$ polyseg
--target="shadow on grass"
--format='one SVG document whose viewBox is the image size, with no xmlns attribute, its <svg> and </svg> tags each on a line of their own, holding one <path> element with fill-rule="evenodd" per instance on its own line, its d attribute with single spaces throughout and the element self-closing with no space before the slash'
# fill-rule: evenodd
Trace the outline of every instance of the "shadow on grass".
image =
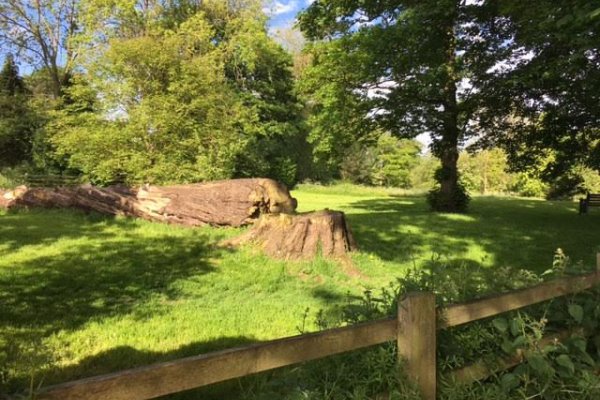
<svg viewBox="0 0 600 400">
<path fill-rule="evenodd" d="M 94 213 L 86 213 L 74 210 L 57 210 L 36 209 L 28 210 L 0 211 L 1 222 L 0 227 L 0 249 L 7 251 L 15 251 L 25 246 L 38 245 L 49 245 L 62 238 L 79 238 L 89 236 L 100 238 L 112 236 L 105 228 L 120 226 L 132 226 L 132 220 L 114 218 Z"/>
<path fill-rule="evenodd" d="M 446 257 L 463 256 L 470 252 L 474 255 L 486 253 L 494 258 L 488 263 L 498 266 L 509 266 L 541 272 L 551 265 L 553 253 L 559 246 L 575 261 L 581 261 L 588 265 L 595 264 L 595 253 L 600 243 L 600 213 L 581 216 L 577 214 L 576 204 L 568 202 L 547 202 L 535 200 L 485 197 L 477 197 L 473 199 L 469 213 L 463 215 L 431 213 L 423 198 L 409 197 L 410 201 L 404 201 L 400 197 L 361 200 L 350 204 L 351 208 L 365 211 L 349 212 L 347 216 L 361 250 L 373 253 L 388 261 L 406 262 L 415 257 L 429 257 L 433 252 Z"/>
<path fill-rule="evenodd" d="M 53 368 L 44 375 L 44 386 L 69 382 L 89 377 L 116 373 L 138 367 L 143 367 L 208 353 L 214 351 L 242 346 L 259 342 L 254 339 L 243 336 L 236 337 L 225 337 L 205 342 L 197 342 L 186 345 L 171 351 L 163 352 L 156 352 L 141 350 L 128 346 L 120 346 L 83 359 L 77 364 L 61 368 Z M 225 382 L 160 397 L 160 399 L 215 399 L 239 398 L 240 390 L 240 380 L 234 379 Z"/>
<path fill-rule="evenodd" d="M 136 230 L 136 220 L 101 218 L 97 216 L 83 216 L 76 213 L 48 212 L 44 217 L 35 213 L 21 212 L 2 216 L 0 228 L 0 249 L 8 256 L 22 246 L 41 244 L 50 246 L 36 256 L 15 258 L 11 265 L 0 276 L 0 364 L 3 352 L 11 360 L 11 354 L 23 353 L 22 345 L 35 346 L 45 337 L 62 330 L 73 330 L 90 321 L 112 316 L 129 315 L 142 319 L 146 317 L 137 307 L 157 296 L 168 301 L 177 299 L 181 295 L 173 282 L 216 271 L 207 258 L 217 256 L 224 250 L 211 245 L 214 241 L 199 232 L 181 237 Z M 66 237 L 71 238 L 90 238 L 95 240 L 70 241 L 70 247 L 51 246 Z"/>
</svg>

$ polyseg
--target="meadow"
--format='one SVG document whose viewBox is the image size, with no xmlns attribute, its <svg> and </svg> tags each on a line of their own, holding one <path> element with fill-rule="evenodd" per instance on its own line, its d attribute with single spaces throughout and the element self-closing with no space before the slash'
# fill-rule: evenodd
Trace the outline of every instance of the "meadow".
<svg viewBox="0 0 600 400">
<path fill-rule="evenodd" d="M 469 214 L 459 215 L 430 213 L 423 195 L 391 189 L 377 189 L 346 185 L 302 185 L 291 193 L 298 199 L 300 212 L 328 208 L 345 211 L 360 249 L 344 262 L 319 258 L 309 262 L 285 262 L 268 259 L 255 248 L 227 249 L 217 243 L 240 233 L 242 229 L 204 227 L 193 229 L 63 210 L 31 210 L 0 214 L 0 392 L 15 393 L 31 385 L 50 384 L 299 333 L 316 329 L 314 314 L 319 310 L 332 311 L 367 291 L 381 288 L 411 268 L 420 268 L 432 259 L 457 263 L 488 272 L 491 280 L 500 268 L 523 269 L 539 273 L 551 267 L 554 252 L 560 246 L 575 264 L 593 265 L 600 242 L 600 210 L 592 210 L 589 215 L 578 216 L 576 203 L 502 197 L 474 197 Z"/>
</svg>

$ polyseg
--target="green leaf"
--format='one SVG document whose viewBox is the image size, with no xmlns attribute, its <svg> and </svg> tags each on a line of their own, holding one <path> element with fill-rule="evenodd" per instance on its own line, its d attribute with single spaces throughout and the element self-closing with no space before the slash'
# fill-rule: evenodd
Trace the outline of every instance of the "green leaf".
<svg viewBox="0 0 600 400">
<path fill-rule="evenodd" d="M 512 355 L 513 354 L 515 349 L 514 348 L 511 341 L 504 339 L 502 343 L 501 344 L 501 349 L 506 353 L 510 355 Z"/>
<path fill-rule="evenodd" d="M 595 360 L 586 352 L 579 355 L 579 357 L 581 360 L 583 362 L 594 368 L 595 368 L 597 364 Z"/>
<path fill-rule="evenodd" d="M 570 375 L 574 374 L 575 370 L 575 367 L 571 359 L 568 355 L 564 354 L 562 354 L 556 358 L 556 363 L 562 367 L 569 372 Z"/>
<path fill-rule="evenodd" d="M 583 315 L 584 313 L 583 309 L 580 305 L 576 304 L 573 304 L 569 305 L 568 310 L 569 314 L 579 323 L 581 323 L 583 319 Z"/>
<path fill-rule="evenodd" d="M 508 373 L 503 375 L 500 379 L 500 384 L 502 388 L 505 393 L 508 393 L 519 386 L 520 382 L 519 378 L 514 374 L 512 373 Z"/>
<path fill-rule="evenodd" d="M 522 326 L 522 321 L 519 319 L 515 318 L 510 321 L 510 329 L 511 333 L 513 336 L 517 336 L 521 334 Z"/>
<path fill-rule="evenodd" d="M 493 326 L 499 331 L 499 332 L 504 333 L 508 330 L 508 321 L 504 318 L 497 318 L 492 321 Z"/>
<path fill-rule="evenodd" d="M 522 347 L 527 342 L 527 338 L 525 336 L 521 335 L 520 335 L 513 341 L 512 345 L 514 349 L 516 349 Z"/>
<path fill-rule="evenodd" d="M 528 363 L 536 374 L 546 377 L 554 373 L 554 371 L 546 359 L 541 355 L 536 353 L 530 355 L 527 359 Z"/>
<path fill-rule="evenodd" d="M 585 338 L 578 336 L 573 336 L 569 341 L 570 345 L 578 350 L 583 353 L 586 353 L 587 344 L 587 340 Z"/>
</svg>

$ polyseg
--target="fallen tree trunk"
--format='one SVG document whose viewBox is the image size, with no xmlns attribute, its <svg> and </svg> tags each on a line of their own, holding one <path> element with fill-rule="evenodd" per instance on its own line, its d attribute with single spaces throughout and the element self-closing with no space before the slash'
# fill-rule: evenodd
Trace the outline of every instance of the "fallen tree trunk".
<svg viewBox="0 0 600 400">
<path fill-rule="evenodd" d="M 275 258 L 293 260 L 313 258 L 317 253 L 327 257 L 342 257 L 348 252 L 356 249 L 356 244 L 343 212 L 325 210 L 305 214 L 291 215 L 263 215 L 249 231 L 238 237 L 221 243 L 227 246 L 237 246 L 248 243 L 257 244 L 268 255 Z"/>
<path fill-rule="evenodd" d="M 130 188 L 120 185 L 103 188 L 86 185 L 71 187 L 47 188 L 34 188 L 20 187 L 11 191 L 0 193 L 0 207 L 8 209 L 27 207 L 66 208 L 73 208 L 113 215 L 135 216 L 149 220 L 191 226 L 209 225 L 239 226 L 251 223 L 263 214 L 276 213 L 294 213 L 297 204 L 285 186 L 271 179 L 255 178 L 217 181 L 197 184 L 166 186 L 143 186 L 139 188 Z"/>
</svg>

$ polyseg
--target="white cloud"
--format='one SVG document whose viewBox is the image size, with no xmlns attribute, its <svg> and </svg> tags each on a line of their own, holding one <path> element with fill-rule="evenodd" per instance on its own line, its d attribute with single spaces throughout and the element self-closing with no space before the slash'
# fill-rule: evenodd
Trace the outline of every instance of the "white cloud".
<svg viewBox="0 0 600 400">
<path fill-rule="evenodd" d="M 290 13 L 295 12 L 299 9 L 298 2 L 297 0 L 290 0 L 284 3 L 284 1 L 276 0 L 270 6 L 266 6 L 262 9 L 264 13 L 270 16 L 276 16 Z"/>
</svg>

